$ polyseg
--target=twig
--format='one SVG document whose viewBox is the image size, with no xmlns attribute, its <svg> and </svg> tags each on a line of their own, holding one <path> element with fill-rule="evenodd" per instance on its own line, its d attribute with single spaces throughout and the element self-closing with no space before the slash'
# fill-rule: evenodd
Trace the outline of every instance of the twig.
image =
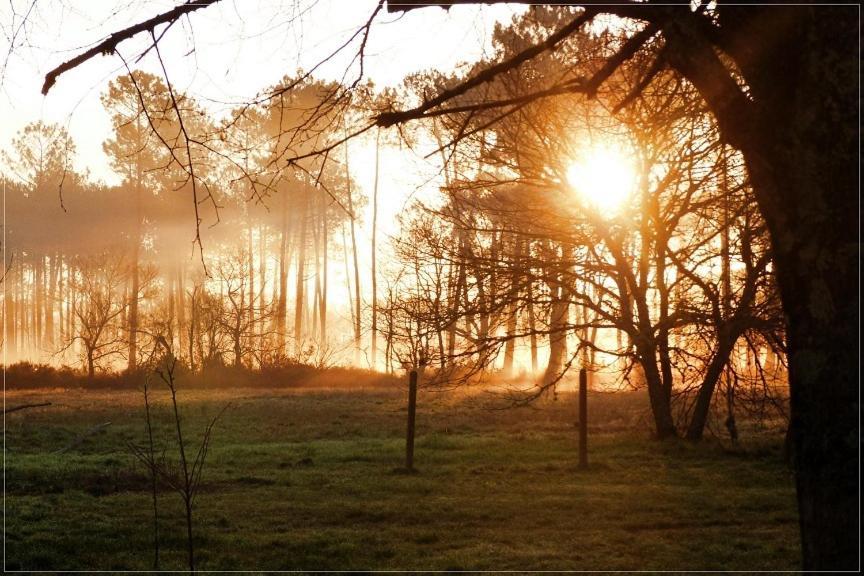
<svg viewBox="0 0 864 576">
<path fill-rule="evenodd" d="M 60 454 L 65 453 L 81 445 L 88 438 L 111 425 L 113 423 L 109 421 L 92 427 L 80 435 L 71 443 L 62 449 L 55 451 L 55 454 Z"/>
<path fill-rule="evenodd" d="M 33 408 L 49 406 L 53 404 L 50 402 L 43 403 L 27 404 L 17 406 L 10 408 L 4 409 L 4 414 L 8 414 L 22 410 Z"/>
</svg>

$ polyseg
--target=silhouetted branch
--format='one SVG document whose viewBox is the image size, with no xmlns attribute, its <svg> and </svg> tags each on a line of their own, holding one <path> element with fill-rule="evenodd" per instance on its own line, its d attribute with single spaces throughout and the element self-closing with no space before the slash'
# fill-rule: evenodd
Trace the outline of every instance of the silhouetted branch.
<svg viewBox="0 0 864 576">
<path fill-rule="evenodd" d="M 142 32 L 148 31 L 152 32 L 157 25 L 165 23 L 172 23 L 183 15 L 199 9 L 204 8 L 220 0 L 190 0 L 185 3 L 145 21 L 114 33 L 98 44 L 79 55 L 58 66 L 47 73 L 42 89 L 42 94 L 46 95 L 53 86 L 60 75 L 75 68 L 83 63 L 100 54 L 113 54 L 120 43 Z"/>
<path fill-rule="evenodd" d="M 43 403 L 37 403 L 25 404 L 9 408 L 4 409 L 4 414 L 8 414 L 23 410 L 40 407 L 49 406 L 53 404 L 50 402 Z"/>
</svg>

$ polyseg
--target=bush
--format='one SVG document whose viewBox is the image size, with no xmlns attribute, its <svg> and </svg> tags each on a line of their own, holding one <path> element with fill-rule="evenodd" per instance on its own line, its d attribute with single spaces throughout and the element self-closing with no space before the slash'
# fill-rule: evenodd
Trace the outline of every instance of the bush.
<svg viewBox="0 0 864 576">
<path fill-rule="evenodd" d="M 397 386 L 400 381 L 399 376 L 392 376 L 364 369 L 345 367 L 318 368 L 294 361 L 286 360 L 271 363 L 257 370 L 223 365 L 212 365 L 205 367 L 203 371 L 191 374 L 184 370 L 179 374 L 184 388 L 206 389 L 212 388 L 350 388 L 385 387 Z M 7 390 L 43 389 L 49 388 L 134 390 L 141 386 L 145 372 L 142 368 L 133 373 L 123 372 L 99 373 L 92 381 L 88 380 L 86 373 L 67 366 L 56 367 L 46 364 L 34 364 L 27 361 L 4 366 Z"/>
</svg>

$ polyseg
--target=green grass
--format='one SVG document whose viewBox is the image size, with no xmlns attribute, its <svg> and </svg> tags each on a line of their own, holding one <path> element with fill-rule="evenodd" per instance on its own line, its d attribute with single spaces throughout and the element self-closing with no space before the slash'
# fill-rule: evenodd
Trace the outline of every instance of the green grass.
<svg viewBox="0 0 864 576">
<path fill-rule="evenodd" d="M 740 448 L 732 450 L 715 440 L 698 445 L 651 440 L 645 422 L 643 397 L 598 395 L 591 402 L 590 470 L 576 468 L 575 398 L 569 393 L 536 409 L 487 410 L 481 396 L 455 398 L 423 392 L 419 398 L 416 474 L 402 474 L 405 408 L 402 391 L 192 391 L 180 393 L 185 428 L 194 443 L 208 420 L 229 400 L 232 405 L 217 425 L 196 512 L 196 542 L 199 569 L 270 570 L 456 569 L 473 570 L 794 570 L 800 566 L 793 480 L 782 460 L 779 435 L 751 430 Z M 149 569 L 152 564 L 151 511 L 147 475 L 126 449 L 126 441 L 144 442 L 141 396 L 131 392 L 51 391 L 7 395 L 9 406 L 44 398 L 61 404 L 8 415 L 6 435 L 6 568 L 21 570 Z M 179 496 L 164 490 L 160 495 L 162 568 L 185 569 L 184 527 Z M 159 444 L 172 448 L 170 421 L 165 396 L 156 408 Z M 112 423 L 72 450 L 58 453 L 84 431 L 105 421 Z"/>
</svg>

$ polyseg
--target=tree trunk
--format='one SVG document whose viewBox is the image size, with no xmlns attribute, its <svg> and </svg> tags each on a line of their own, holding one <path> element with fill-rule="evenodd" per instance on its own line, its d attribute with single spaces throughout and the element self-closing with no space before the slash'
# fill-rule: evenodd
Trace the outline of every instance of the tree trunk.
<svg viewBox="0 0 864 576">
<path fill-rule="evenodd" d="M 327 307 L 328 285 L 328 269 L 329 265 L 328 250 L 329 235 L 328 232 L 327 203 L 322 200 L 321 223 L 322 268 L 321 294 L 318 311 L 320 328 L 320 346 L 325 348 L 328 346 L 327 341 L 328 337 L 327 332 Z"/>
<path fill-rule="evenodd" d="M 350 225 L 350 230 L 352 249 L 352 255 L 354 279 L 354 300 L 355 312 L 353 317 L 354 321 L 354 339 L 355 365 L 359 365 L 359 358 L 361 343 L 361 298 L 359 269 L 358 258 L 358 247 L 356 237 L 356 219 L 354 215 L 353 203 L 349 186 L 348 202 L 350 210 L 352 214 Z"/>
<path fill-rule="evenodd" d="M 247 248 L 249 288 L 248 293 L 248 303 L 249 331 L 254 339 L 256 319 L 255 314 L 255 302 L 256 298 L 255 291 L 255 260 L 253 230 L 253 218 L 251 212 L 248 215 L 248 239 Z M 241 296 L 241 308 L 237 311 L 239 320 L 245 313 Z"/>
<path fill-rule="evenodd" d="M 278 302 L 276 312 L 276 320 L 275 324 L 279 354 L 285 353 L 285 327 L 287 311 L 287 281 L 289 264 L 288 255 L 288 212 L 287 191 L 283 190 L 281 194 L 282 205 L 279 260 Z"/>
<path fill-rule="evenodd" d="M 3 280 L 4 308 L 4 325 L 3 344 L 9 356 L 8 360 L 12 361 L 17 355 L 15 323 L 15 309 L 13 297 L 14 293 L 14 288 L 10 290 L 10 285 L 14 286 L 12 283 L 14 267 L 9 267 Z"/>
<path fill-rule="evenodd" d="M 53 351 L 55 331 L 54 324 L 54 310 L 57 299 L 57 295 L 56 291 L 57 285 L 59 257 L 55 252 L 50 259 L 49 275 L 47 281 L 47 299 L 44 307 L 45 319 L 45 325 L 43 341 L 43 346 L 46 350 Z"/>
<path fill-rule="evenodd" d="M 650 403 L 655 425 L 655 431 L 658 438 L 663 439 L 677 436 L 670 400 L 664 388 L 662 377 L 658 369 L 656 359 L 651 350 L 643 348 L 639 353 L 639 359 L 645 378 L 648 390 Z"/>
<path fill-rule="evenodd" d="M 515 248 L 514 260 L 511 264 L 510 284 L 508 298 L 506 332 L 507 340 L 505 344 L 504 362 L 503 371 L 508 378 L 514 376 L 514 363 L 517 323 L 517 318 L 520 275 L 522 263 L 521 261 L 522 257 L 521 251 L 522 247 L 522 243 L 517 237 L 514 241 L 514 250 Z"/>
<path fill-rule="evenodd" d="M 34 295 L 32 312 L 33 320 L 33 343 L 34 351 L 38 351 L 41 346 L 43 329 L 42 320 L 42 312 L 44 296 L 43 286 L 44 266 L 45 256 L 39 255 L 34 261 L 33 270 L 34 268 L 34 287 L 33 285 Z"/>
<path fill-rule="evenodd" d="M 28 339 L 28 300 L 26 295 L 25 280 L 26 266 L 23 253 L 20 258 L 19 273 L 17 276 L 17 285 L 18 297 L 17 297 L 19 321 L 18 325 L 19 335 L 18 339 L 19 343 L 19 361 L 28 354 L 28 348 L 29 344 Z"/>
<path fill-rule="evenodd" d="M 564 298 L 565 294 L 565 289 L 561 281 L 560 272 L 554 272 L 555 277 L 550 283 L 551 299 L 549 344 L 550 354 L 543 380 L 545 386 L 551 385 L 560 374 L 567 351 L 567 343 L 565 327 L 567 321 L 568 305 Z"/>
<path fill-rule="evenodd" d="M 528 284 L 527 307 L 527 316 L 529 336 L 531 360 L 531 368 L 532 374 L 536 374 L 538 367 L 538 340 L 536 330 L 536 320 L 534 308 L 534 295 L 533 290 L 534 282 Z"/>
<path fill-rule="evenodd" d="M 696 441 L 702 438 L 707 421 L 714 391 L 719 380 L 728 362 L 731 353 L 737 340 L 738 332 L 727 327 L 719 330 L 717 349 L 708 366 L 699 389 L 690 422 L 687 429 L 686 438 L 692 441 Z"/>
<path fill-rule="evenodd" d="M 88 380 L 91 384 L 94 380 L 95 376 L 95 366 L 93 352 L 93 348 L 88 346 L 87 351 L 87 364 Z"/>
<path fill-rule="evenodd" d="M 140 115 L 136 119 L 136 133 L 138 137 L 138 153 L 135 160 L 135 170 L 134 197 L 135 209 L 134 216 L 135 220 L 132 232 L 131 281 L 131 293 L 129 303 L 129 313 L 128 318 L 129 340 L 127 371 L 132 372 L 137 368 L 138 305 L 138 300 L 140 288 L 139 283 L 139 270 L 140 248 L 142 238 L 142 226 L 143 208 L 142 187 L 143 171 L 141 154 L 143 150 L 143 144 L 140 137 L 142 128 L 140 124 L 141 120 Z"/>
<path fill-rule="evenodd" d="M 302 346 L 303 330 L 303 318 L 305 303 L 305 269 L 307 234 L 307 212 L 308 198 L 304 192 L 301 202 L 301 208 L 299 212 L 300 226 L 298 240 L 297 270 L 295 308 L 294 321 L 294 346 L 295 354 L 299 354 Z"/>
<path fill-rule="evenodd" d="M 314 281 L 313 298 L 311 304 L 311 333 L 314 339 L 319 340 L 319 331 L 321 287 L 321 264 L 320 231 L 319 229 L 320 223 L 319 215 L 321 200 L 320 196 L 316 196 L 314 200 L 314 208 L 311 212 L 310 216 L 313 220 L 312 231 L 312 236 L 314 260 Z"/>
<path fill-rule="evenodd" d="M 179 350 L 184 350 L 184 335 L 186 330 L 185 323 L 185 292 L 183 282 L 183 266 L 179 262 L 176 267 L 176 280 L 175 285 L 176 289 L 175 296 L 175 301 L 177 321 L 177 345 Z M 193 361 L 190 354 L 189 362 L 190 370 L 192 370 Z"/>
<path fill-rule="evenodd" d="M 380 127 L 376 133 L 375 171 L 374 175 L 372 217 L 371 244 L 371 283 L 372 289 L 371 300 L 371 362 L 373 370 L 377 370 L 377 270 L 377 228 L 378 206 L 378 192 L 380 160 Z"/>
<path fill-rule="evenodd" d="M 755 13 L 744 8 L 724 7 L 729 50 L 741 70 L 749 88 L 749 97 L 730 97 L 732 80 L 723 85 L 718 79 L 722 64 L 713 63 L 710 49 L 699 51 L 699 37 L 685 29 L 664 30 L 668 45 L 678 56 L 670 61 L 698 88 L 716 117 L 726 140 L 743 153 L 759 207 L 770 231 L 776 274 L 787 322 L 791 417 L 802 541 L 804 570 L 855 570 L 858 566 L 859 501 L 858 480 L 859 450 L 859 268 L 860 264 L 859 221 L 859 17 L 855 6 L 772 6 Z M 770 17 L 772 33 L 765 37 L 762 23 Z"/>
</svg>

